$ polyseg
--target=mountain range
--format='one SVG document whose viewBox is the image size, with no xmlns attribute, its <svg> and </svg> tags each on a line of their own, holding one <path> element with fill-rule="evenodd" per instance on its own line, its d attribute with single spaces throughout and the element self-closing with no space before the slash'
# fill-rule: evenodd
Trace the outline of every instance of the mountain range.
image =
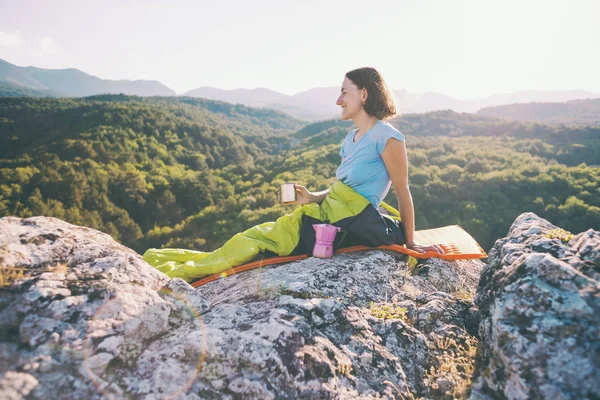
<svg viewBox="0 0 600 400">
<path fill-rule="evenodd" d="M 335 105 L 335 101 L 339 95 L 339 87 L 314 88 L 291 96 L 266 89 L 243 89 L 225 90 L 208 87 L 201 87 L 183 94 L 184 96 L 201 97 L 233 103 L 240 103 L 254 107 L 264 107 L 279 110 L 301 119 L 312 120 L 322 120 L 336 117 L 340 112 L 339 106 Z M 582 90 L 562 91 L 522 91 L 506 94 L 495 95 L 483 99 L 471 100 L 459 100 L 436 92 L 412 93 L 402 89 L 393 91 L 400 114 L 419 113 L 440 110 L 448 110 L 473 113 L 481 109 L 501 105 L 520 103 L 541 102 L 550 102 L 559 103 L 577 99 L 600 98 L 600 94 Z"/>
<path fill-rule="evenodd" d="M 88 74 L 76 69 L 45 69 L 34 67 L 20 67 L 0 59 L 0 88 L 7 90 L 10 89 L 15 93 L 25 92 L 33 89 L 35 97 L 83 97 L 98 94 L 117 94 L 121 93 L 142 96 L 176 96 L 175 92 L 158 81 L 140 80 L 105 80 Z"/>
<path fill-rule="evenodd" d="M 119 93 L 141 96 L 177 96 L 177 93 L 158 81 L 140 80 L 104 80 L 75 69 L 45 69 L 33 67 L 20 67 L 0 59 L 0 96 L 51 97 L 82 97 L 100 94 L 115 94 Z M 181 94 L 183 96 L 197 97 L 256 107 L 269 108 L 281 111 L 300 119 L 312 121 L 334 118 L 340 114 L 340 108 L 334 104 L 339 94 L 339 87 L 323 87 L 310 89 L 293 95 L 288 95 L 264 88 L 227 90 L 204 86 Z M 420 113 L 438 110 L 449 110 L 472 113 L 484 108 L 519 103 L 544 102 L 564 103 L 571 100 L 600 98 L 600 94 L 582 90 L 556 91 L 529 90 L 495 95 L 480 99 L 462 100 L 434 92 L 412 93 L 404 89 L 393 90 L 400 114 Z"/>
</svg>

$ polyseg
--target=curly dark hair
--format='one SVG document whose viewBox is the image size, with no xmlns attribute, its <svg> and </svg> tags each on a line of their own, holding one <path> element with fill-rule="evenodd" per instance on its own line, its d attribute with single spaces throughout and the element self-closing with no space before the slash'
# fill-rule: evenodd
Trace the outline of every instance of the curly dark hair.
<svg viewBox="0 0 600 400">
<path fill-rule="evenodd" d="M 392 95 L 379 71 L 371 67 L 363 67 L 347 72 L 345 76 L 349 79 L 360 89 L 366 88 L 368 96 L 364 106 L 365 111 L 369 114 L 374 116 L 380 120 L 385 120 L 397 115 L 396 107 Z"/>
</svg>

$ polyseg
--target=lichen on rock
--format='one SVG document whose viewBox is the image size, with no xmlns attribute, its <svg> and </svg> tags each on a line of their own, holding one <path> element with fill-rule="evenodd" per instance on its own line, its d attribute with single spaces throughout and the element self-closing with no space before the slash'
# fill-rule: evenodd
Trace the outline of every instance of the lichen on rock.
<svg viewBox="0 0 600 400">
<path fill-rule="evenodd" d="M 598 278 L 600 270 L 600 232 L 589 230 L 575 236 L 567 242 L 546 233 L 557 230 L 555 226 L 531 213 L 525 213 L 515 220 L 506 238 L 498 240 L 489 254 L 489 262 L 483 271 L 475 299 L 482 318 L 479 328 L 481 356 L 478 362 L 480 375 L 475 382 L 472 398 L 482 399 L 502 397 L 518 399 L 539 398 L 590 399 L 600 393 L 600 285 Z"/>
</svg>

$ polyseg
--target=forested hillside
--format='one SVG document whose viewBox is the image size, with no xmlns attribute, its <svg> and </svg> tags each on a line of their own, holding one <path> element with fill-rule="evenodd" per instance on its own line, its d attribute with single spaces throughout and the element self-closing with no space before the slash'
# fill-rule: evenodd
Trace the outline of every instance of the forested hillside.
<svg viewBox="0 0 600 400">
<path fill-rule="evenodd" d="M 523 151 L 549 159 L 553 159 L 566 165 L 572 166 L 584 163 L 591 165 L 600 164 L 600 129 L 587 126 L 572 127 L 544 125 L 533 122 L 510 121 L 467 113 L 458 113 L 448 110 L 417 114 L 408 114 L 394 119 L 390 122 L 408 137 L 460 137 L 469 136 L 503 138 L 521 140 L 525 141 L 519 151 Z M 331 120 L 312 124 L 304 128 L 295 135 L 299 138 L 311 137 L 308 142 L 314 145 L 333 143 L 340 143 L 343 138 L 352 125 L 348 122 Z M 328 129 L 335 126 L 344 128 L 336 131 Z"/>
<path fill-rule="evenodd" d="M 173 246 L 212 251 L 232 235 L 260 222 L 272 220 L 292 209 L 277 203 L 276 187 L 283 181 L 295 181 L 317 191 L 334 183 L 341 141 L 352 125 L 342 121 L 325 121 L 310 125 L 274 111 L 199 99 L 185 98 L 144 98 L 114 95 L 77 99 L 0 98 L 0 216 L 48 215 L 102 230 L 141 253 L 148 247 Z M 411 188 L 415 204 L 417 229 L 460 223 L 488 250 L 496 238 L 505 235 L 510 223 L 523 211 L 533 211 L 572 232 L 600 226 L 600 170 L 587 165 L 600 164 L 600 129 L 552 127 L 446 111 L 423 114 L 406 115 L 391 122 L 406 135 L 409 155 Z M 385 201 L 397 207 L 392 190 Z"/>
<path fill-rule="evenodd" d="M 134 246 L 143 233 L 157 225 L 174 225 L 183 218 L 231 197 L 234 186 L 219 175 L 219 171 L 228 167 L 237 174 L 251 177 L 265 169 L 256 161 L 289 145 L 289 135 L 302 124 L 281 113 L 195 99 L 144 99 L 119 96 L 102 96 L 82 100 L 68 99 L 0 99 L 0 215 L 51 215 L 75 223 L 102 229 L 126 244 Z"/>
</svg>

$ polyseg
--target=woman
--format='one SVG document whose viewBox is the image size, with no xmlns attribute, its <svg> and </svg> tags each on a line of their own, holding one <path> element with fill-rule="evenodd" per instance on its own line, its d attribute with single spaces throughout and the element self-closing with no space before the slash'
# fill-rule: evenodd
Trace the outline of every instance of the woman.
<svg viewBox="0 0 600 400">
<path fill-rule="evenodd" d="M 302 205 L 289 214 L 279 217 L 276 221 L 259 224 L 233 236 L 222 247 L 211 252 L 206 252 L 184 249 L 148 249 L 143 255 L 144 260 L 170 277 L 190 281 L 216 273 L 225 273 L 233 267 L 244 264 L 261 255 L 272 254 L 282 256 L 304 254 L 312 255 L 312 250 L 316 240 L 313 225 L 325 222 L 340 227 L 341 233 L 334 244 L 334 249 L 360 244 L 372 247 L 393 244 L 405 244 L 409 248 L 421 253 L 431 251 L 443 254 L 442 248 L 436 245 L 425 246 L 414 243 L 414 213 L 407 175 L 408 165 L 403 135 L 390 125 L 382 121 L 396 114 L 392 98 L 380 74 L 374 68 L 361 68 L 347 73 L 337 102 L 342 108 L 342 120 L 352 119 L 358 128 L 348 133 L 341 148 L 342 161 L 336 173 L 338 180 L 327 190 L 315 193 L 309 192 L 303 185 L 295 185 L 298 200 L 285 204 Z M 402 224 L 391 218 L 383 217 L 378 210 L 381 201 L 387 194 L 392 183 L 397 195 Z"/>
<path fill-rule="evenodd" d="M 342 109 L 342 120 L 352 120 L 358 128 L 349 132 L 345 139 L 340 152 L 342 161 L 336 172 L 336 177 L 368 199 L 373 205 L 377 209 L 393 183 L 402 220 L 406 247 L 421 253 L 432 251 L 443 254 L 443 250 L 439 245 L 423 246 L 414 242 L 414 209 L 408 182 L 408 164 L 404 136 L 389 124 L 382 122 L 397 114 L 393 99 L 380 73 L 375 68 L 365 67 L 348 72 L 342 84 L 341 93 L 336 102 Z M 327 196 L 329 189 L 315 193 L 309 192 L 304 186 L 296 184 L 297 201 L 285 203 L 292 205 L 314 202 L 320 204 Z"/>
</svg>

